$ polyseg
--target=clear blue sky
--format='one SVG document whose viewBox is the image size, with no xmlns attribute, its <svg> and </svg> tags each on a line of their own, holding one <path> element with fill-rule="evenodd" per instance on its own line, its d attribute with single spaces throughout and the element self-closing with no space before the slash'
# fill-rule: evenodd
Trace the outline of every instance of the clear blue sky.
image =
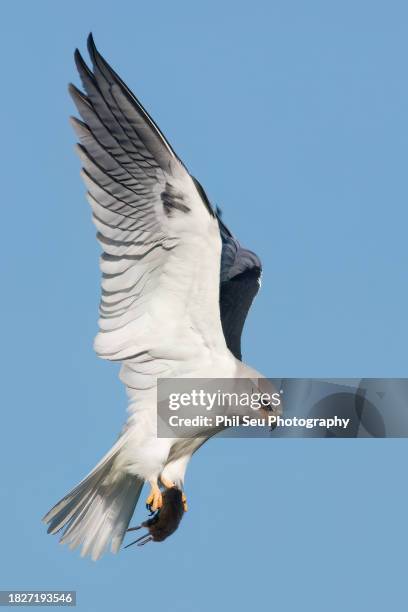
<svg viewBox="0 0 408 612">
<path fill-rule="evenodd" d="M 98 250 L 73 148 L 74 139 L 67 118 L 74 110 L 66 91 L 67 81 L 78 82 L 71 56 L 76 45 L 84 51 L 86 36 L 92 29 L 97 45 L 147 107 L 183 160 L 204 185 L 212 201 L 222 207 L 226 221 L 244 244 L 256 250 L 264 262 L 263 286 L 248 323 L 243 344 L 246 361 L 271 377 L 315 377 L 407 376 L 407 275 L 408 7 L 406 2 L 349 1 L 153 2 L 120 1 L 3 2 L 0 44 L 3 61 L 1 105 L 2 231 L 2 396 L 0 588 L 77 589 L 80 611 L 169 610 L 176 612 L 270 609 L 285 612 L 403 611 L 406 604 L 407 497 L 406 484 L 407 446 L 406 440 L 213 440 L 191 460 L 186 485 L 191 508 L 176 535 L 163 544 L 130 549 L 95 563 L 80 558 L 46 534 L 39 517 L 93 466 L 113 441 L 125 417 L 126 398 L 114 365 L 98 360 L 92 351 L 99 295 Z M 140 507 L 135 522 L 146 515 Z"/>
</svg>

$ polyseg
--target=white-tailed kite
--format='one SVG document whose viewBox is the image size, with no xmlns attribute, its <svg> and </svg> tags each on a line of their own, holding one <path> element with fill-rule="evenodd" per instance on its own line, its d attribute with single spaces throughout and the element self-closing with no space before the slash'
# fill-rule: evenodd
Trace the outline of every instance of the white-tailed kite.
<svg viewBox="0 0 408 612">
<path fill-rule="evenodd" d="M 240 246 L 213 209 L 200 184 L 189 173 L 154 122 L 136 98 L 98 52 L 90 34 L 88 47 L 93 66 L 91 72 L 77 49 L 74 57 L 86 94 L 71 85 L 70 92 L 83 121 L 71 119 L 79 140 L 77 151 L 83 165 L 82 174 L 102 250 L 100 262 L 102 277 L 99 329 L 94 346 L 100 358 L 122 362 L 120 377 L 126 386 L 129 400 L 129 416 L 119 439 L 91 472 L 45 515 L 44 521 L 49 524 L 48 532 L 53 534 L 65 527 L 61 540 L 72 548 L 82 545 L 82 555 L 90 554 L 94 560 L 99 558 L 109 543 L 114 553 L 119 549 L 145 481 L 152 487 L 146 503 L 155 515 L 143 524 L 150 532 L 139 541 L 162 540 L 175 530 L 186 507 L 183 485 L 186 468 L 193 453 L 212 433 L 197 439 L 158 438 L 157 433 L 157 381 L 158 377 L 248 379 L 248 393 L 260 388 L 261 375 L 241 362 L 241 335 L 246 316 L 259 285 L 261 263 L 256 255 Z"/>
</svg>

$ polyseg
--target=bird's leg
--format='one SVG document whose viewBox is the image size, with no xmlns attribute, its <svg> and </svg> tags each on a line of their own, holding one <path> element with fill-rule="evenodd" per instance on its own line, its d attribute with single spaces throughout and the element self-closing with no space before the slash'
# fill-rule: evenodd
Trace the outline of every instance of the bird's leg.
<svg viewBox="0 0 408 612">
<path fill-rule="evenodd" d="M 171 488 L 175 487 L 175 483 L 169 480 L 163 476 L 160 476 L 160 479 L 165 488 Z M 182 496 L 182 498 L 183 508 L 185 512 L 188 510 L 187 499 L 185 494 L 183 491 Z"/>
<path fill-rule="evenodd" d="M 146 508 L 153 513 L 162 507 L 162 494 L 159 487 L 156 479 L 149 480 L 151 488 L 150 493 L 146 501 Z"/>
<path fill-rule="evenodd" d="M 175 483 L 161 475 L 160 478 L 160 479 L 162 483 L 165 488 L 171 488 L 175 487 Z"/>
</svg>

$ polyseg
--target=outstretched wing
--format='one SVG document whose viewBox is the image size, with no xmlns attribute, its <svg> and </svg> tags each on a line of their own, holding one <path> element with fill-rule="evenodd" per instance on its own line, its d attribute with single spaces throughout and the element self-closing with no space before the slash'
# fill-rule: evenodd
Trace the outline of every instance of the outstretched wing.
<svg viewBox="0 0 408 612">
<path fill-rule="evenodd" d="M 195 182 L 143 107 L 98 52 L 90 35 L 88 45 L 93 67 L 91 72 L 78 52 L 74 55 L 86 94 L 70 85 L 71 94 L 83 121 L 72 119 L 79 138 L 78 152 L 83 166 L 82 174 L 103 253 L 101 257 L 102 285 L 99 325 L 100 330 L 95 340 L 95 350 L 100 357 L 112 360 L 130 360 L 139 377 L 153 377 L 166 370 L 169 364 L 194 358 L 197 352 L 225 344 L 219 314 L 219 278 L 221 243 L 216 216 L 207 200 L 203 199 Z M 139 381 L 141 386 L 149 386 L 149 381 Z"/>
<path fill-rule="evenodd" d="M 237 359 L 241 360 L 241 340 L 242 332 L 247 315 L 254 298 L 259 290 L 262 267 L 260 260 L 253 252 L 243 248 L 218 216 L 218 220 L 222 242 L 221 270 L 220 279 L 220 306 L 222 326 L 226 342 L 228 347 Z"/>
</svg>

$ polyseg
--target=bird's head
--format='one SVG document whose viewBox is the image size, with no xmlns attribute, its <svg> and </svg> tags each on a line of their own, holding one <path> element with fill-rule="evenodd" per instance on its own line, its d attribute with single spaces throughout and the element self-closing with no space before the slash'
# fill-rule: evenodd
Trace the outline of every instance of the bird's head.
<svg viewBox="0 0 408 612">
<path fill-rule="evenodd" d="M 272 428 L 271 417 L 282 416 L 282 400 L 280 392 L 270 379 L 261 377 L 254 381 L 255 389 L 253 392 L 252 397 L 259 400 L 257 404 L 259 406 L 258 411 L 259 415 L 265 420 L 267 427 Z"/>
<path fill-rule="evenodd" d="M 246 377 L 235 381 L 240 397 L 249 397 L 249 402 L 243 402 L 235 409 L 237 414 L 241 417 L 252 417 L 256 419 L 264 419 L 265 425 L 271 428 L 273 418 L 282 415 L 282 400 L 280 392 L 272 380 L 264 377 L 249 367 L 246 371 Z"/>
</svg>

